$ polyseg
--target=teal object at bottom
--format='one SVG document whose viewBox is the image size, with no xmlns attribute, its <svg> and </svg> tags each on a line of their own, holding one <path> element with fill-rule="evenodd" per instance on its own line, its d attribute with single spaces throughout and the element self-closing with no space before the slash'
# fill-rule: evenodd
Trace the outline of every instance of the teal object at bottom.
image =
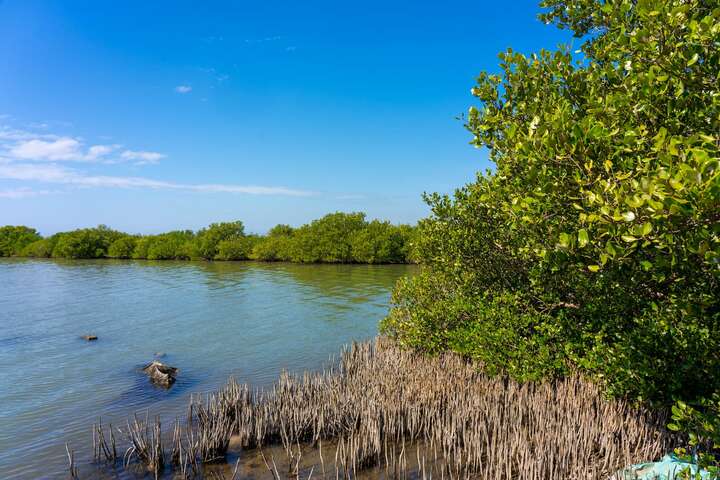
<svg viewBox="0 0 720 480">
<path fill-rule="evenodd" d="M 682 460 L 672 454 L 668 454 L 659 461 L 655 462 L 633 465 L 623 470 L 620 476 L 623 480 L 670 480 L 681 479 L 680 473 L 687 471 L 689 469 L 691 479 L 716 480 L 718 476 L 714 476 L 705 470 L 699 469 L 697 465 Z"/>
</svg>

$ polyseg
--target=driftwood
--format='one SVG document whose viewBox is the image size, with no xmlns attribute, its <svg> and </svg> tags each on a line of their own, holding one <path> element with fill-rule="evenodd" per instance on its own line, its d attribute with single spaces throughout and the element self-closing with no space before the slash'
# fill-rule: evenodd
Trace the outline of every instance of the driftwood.
<svg viewBox="0 0 720 480">
<path fill-rule="evenodd" d="M 152 382 L 157 385 L 166 388 L 170 388 L 175 381 L 178 372 L 177 368 L 166 365 L 154 359 L 153 361 L 142 368 L 142 369 L 149 377 Z"/>
</svg>

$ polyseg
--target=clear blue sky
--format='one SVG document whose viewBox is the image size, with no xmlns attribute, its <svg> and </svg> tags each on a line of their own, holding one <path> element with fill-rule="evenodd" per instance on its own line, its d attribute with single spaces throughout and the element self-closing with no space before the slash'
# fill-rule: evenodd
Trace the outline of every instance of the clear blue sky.
<svg viewBox="0 0 720 480">
<path fill-rule="evenodd" d="M 474 178 L 475 172 L 489 167 L 486 153 L 469 146 L 470 137 L 456 117 L 474 103 L 469 91 L 480 70 L 498 71 L 497 53 L 509 47 L 527 54 L 571 40 L 567 34 L 536 20 L 539 9 L 535 1 L 275 1 L 142 1 L 0 0 L 0 224 L 26 224 L 47 233 L 104 223 L 124 231 L 145 233 L 199 227 L 215 221 L 243 219 L 249 231 L 263 232 L 276 223 L 300 224 L 332 211 L 365 211 L 371 217 L 411 223 L 427 214 L 421 192 L 449 192 Z"/>
</svg>

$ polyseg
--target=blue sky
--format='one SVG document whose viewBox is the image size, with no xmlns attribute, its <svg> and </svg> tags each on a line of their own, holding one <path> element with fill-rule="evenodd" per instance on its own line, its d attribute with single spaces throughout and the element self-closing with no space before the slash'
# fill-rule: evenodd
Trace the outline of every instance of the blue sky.
<svg viewBox="0 0 720 480">
<path fill-rule="evenodd" d="M 250 232 L 263 232 L 277 223 L 301 224 L 332 211 L 364 211 L 371 217 L 411 223 L 427 214 L 421 192 L 448 192 L 473 180 L 475 173 L 490 166 L 485 152 L 473 148 L 458 116 L 474 103 L 469 92 L 479 71 L 498 71 L 497 53 L 509 47 L 528 53 L 570 41 L 567 34 L 538 21 L 536 1 L 374 1 L 358 2 L 140 1 L 0 0 L 0 224 L 26 224 L 48 233 L 103 223 L 128 232 L 148 233 L 187 228 L 196 229 L 215 221 L 242 219 Z"/>
</svg>

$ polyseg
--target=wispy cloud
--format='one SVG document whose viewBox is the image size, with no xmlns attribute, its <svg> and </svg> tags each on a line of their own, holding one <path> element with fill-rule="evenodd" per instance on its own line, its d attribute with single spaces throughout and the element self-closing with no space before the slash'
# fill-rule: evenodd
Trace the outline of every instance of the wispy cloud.
<svg viewBox="0 0 720 480">
<path fill-rule="evenodd" d="M 183 94 L 187 94 L 191 92 L 192 91 L 192 87 L 188 85 L 180 85 L 175 87 L 175 91 L 178 93 Z"/>
<path fill-rule="evenodd" d="M 80 140 L 70 137 L 60 137 L 47 139 L 41 138 L 22 139 L 10 147 L 5 154 L 9 157 L 22 160 L 45 161 L 86 161 L 88 162 L 97 161 L 111 153 L 118 146 L 110 145 L 94 145 L 86 148 Z"/>
<path fill-rule="evenodd" d="M 203 42 L 211 44 L 217 42 L 221 42 L 225 39 L 224 38 L 223 36 L 206 36 L 208 37 L 204 37 L 201 39 Z"/>
<path fill-rule="evenodd" d="M 129 149 L 120 144 L 89 144 L 80 137 L 53 134 L 48 132 L 40 133 L 0 124 L 0 179 L 23 182 L 39 183 L 44 188 L 48 184 L 79 188 L 114 188 L 168 190 L 192 192 L 224 193 L 253 195 L 306 196 L 315 195 L 314 192 L 277 186 L 242 185 L 215 183 L 182 183 L 137 176 L 108 175 L 85 171 L 79 165 L 94 164 L 94 171 L 107 165 L 132 163 L 136 165 L 154 164 L 167 156 L 155 151 Z M 27 184 L 19 188 L 2 191 L 1 198 L 24 198 L 58 192 L 31 188 Z"/>
<path fill-rule="evenodd" d="M 109 164 L 133 161 L 138 165 L 156 163 L 167 156 L 161 153 L 150 151 L 125 149 L 119 144 L 103 144 L 87 145 L 80 137 L 62 136 L 46 133 L 40 133 L 0 124 L 0 155 L 9 160 L 40 162 L 74 162 L 105 163 Z"/>
<path fill-rule="evenodd" d="M 211 75 L 217 83 L 222 83 L 228 80 L 231 77 L 227 74 L 223 73 L 212 67 L 200 67 L 199 70 L 204 73 Z"/>
<path fill-rule="evenodd" d="M 248 185 L 218 184 L 185 184 L 140 177 L 97 175 L 89 175 L 79 171 L 55 164 L 36 164 L 7 162 L 0 162 L 0 179 L 30 181 L 86 187 L 109 188 L 130 188 L 164 190 L 175 190 L 197 192 L 246 194 L 251 195 L 302 196 L 313 196 L 314 192 L 283 187 Z"/>
<path fill-rule="evenodd" d="M 8 125 L 0 125 L 0 140 L 11 141 L 17 141 L 37 138 L 50 140 L 53 139 L 57 139 L 58 137 L 54 135 L 36 133 L 12 127 Z"/>
<path fill-rule="evenodd" d="M 247 44 L 253 44 L 271 42 L 278 41 L 282 39 L 284 37 L 280 36 L 270 36 L 266 37 L 253 39 L 246 39 L 245 42 Z"/>
<path fill-rule="evenodd" d="M 50 124 L 47 122 L 34 122 L 27 125 L 30 127 L 36 129 L 46 129 L 50 127 Z"/>
<path fill-rule="evenodd" d="M 87 149 L 87 153 L 83 156 L 86 161 L 96 161 L 113 153 L 122 146 L 114 143 L 113 145 L 95 145 L 91 146 Z"/>
<path fill-rule="evenodd" d="M 3 190 L 0 190 L 0 199 L 20 199 L 40 196 L 54 194 L 60 192 L 48 190 L 34 190 L 25 186 L 20 188 Z"/>
<path fill-rule="evenodd" d="M 121 158 L 128 160 L 136 160 L 135 165 L 156 164 L 162 159 L 166 157 L 166 155 L 157 152 L 147 151 L 138 151 L 126 150 L 121 153 Z"/>
</svg>

